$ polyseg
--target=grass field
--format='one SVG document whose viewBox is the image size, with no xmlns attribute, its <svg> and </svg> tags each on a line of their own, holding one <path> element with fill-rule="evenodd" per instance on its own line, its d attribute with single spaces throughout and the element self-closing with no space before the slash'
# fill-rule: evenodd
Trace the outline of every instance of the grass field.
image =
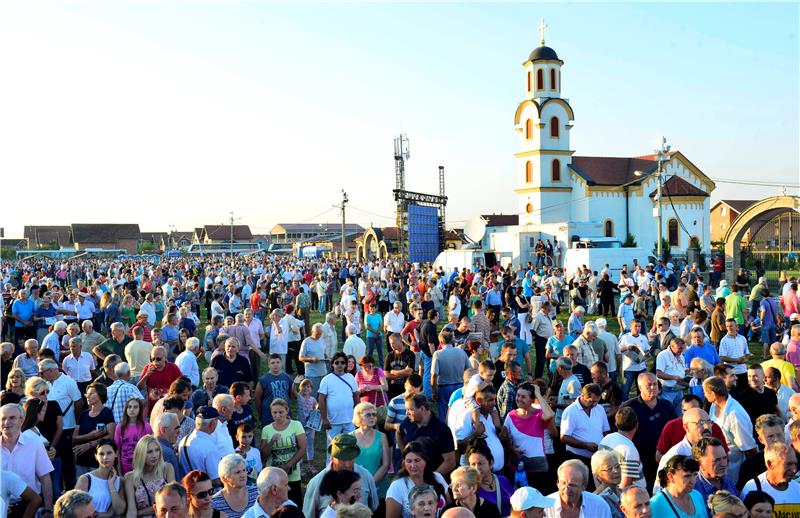
<svg viewBox="0 0 800 518">
<path fill-rule="evenodd" d="M 324 431 L 315 433 L 315 457 L 313 463 L 312 473 L 316 473 L 324 468 L 326 459 L 326 437 Z M 750 343 L 751 354 L 751 363 L 760 363 L 762 360 L 762 348 L 760 344 Z M 619 326 L 617 320 L 609 318 L 607 331 L 613 334 L 619 334 Z M 311 324 L 324 322 L 324 316 L 314 310 L 311 314 Z M 557 318 L 565 324 L 570 314 L 568 309 L 562 308 L 562 311 L 558 314 Z M 256 432 L 255 436 L 260 438 L 261 428 L 259 424 L 255 423 Z M 293 415 L 296 415 L 296 403 L 294 401 L 290 402 Z M 267 369 L 267 362 L 262 362 L 262 374 L 266 373 Z M 599 317 L 588 315 L 584 319 L 584 321 L 594 320 Z M 337 333 L 341 333 L 341 320 L 337 321 Z M 200 329 L 204 329 L 208 321 L 204 321 Z M 343 346 L 343 342 L 339 339 L 339 351 Z M 201 370 L 206 366 L 204 360 L 201 363 Z M 304 476 L 303 483 L 308 482 Z M 440 329 L 445 324 L 440 323 Z M 201 343 L 204 343 L 201 337 Z M 652 363 L 651 359 L 648 363 Z"/>
</svg>

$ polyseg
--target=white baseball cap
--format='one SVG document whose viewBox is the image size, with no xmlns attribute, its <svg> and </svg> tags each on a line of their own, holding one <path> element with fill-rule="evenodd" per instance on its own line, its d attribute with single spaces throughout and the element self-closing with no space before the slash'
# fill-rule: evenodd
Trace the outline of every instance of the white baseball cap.
<svg viewBox="0 0 800 518">
<path fill-rule="evenodd" d="M 509 500 L 514 511 L 524 511 L 533 508 L 538 508 L 543 509 L 551 507 L 555 504 L 555 499 L 543 496 L 537 489 L 526 486 L 516 490 Z"/>
</svg>

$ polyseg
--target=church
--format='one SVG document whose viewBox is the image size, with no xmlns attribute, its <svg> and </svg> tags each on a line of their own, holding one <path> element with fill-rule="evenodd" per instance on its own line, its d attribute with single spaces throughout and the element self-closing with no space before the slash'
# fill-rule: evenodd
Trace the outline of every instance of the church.
<svg viewBox="0 0 800 518">
<path fill-rule="evenodd" d="M 562 97 L 562 62 L 555 50 L 545 45 L 543 22 L 541 45 L 533 50 L 523 65 L 524 98 L 515 109 L 514 126 L 519 144 L 515 167 L 518 225 L 488 229 L 483 245 L 494 250 L 504 259 L 526 262 L 534 258 L 533 249 L 538 238 L 556 240 L 563 252 L 576 240 L 590 238 L 613 238 L 624 243 L 630 234 L 640 248 L 653 249 L 657 240 L 658 183 L 662 181 L 662 235 L 673 255 L 683 255 L 690 246 L 708 252 L 710 248 L 710 195 L 716 184 L 679 151 L 666 151 L 662 156 L 660 176 L 657 156 L 652 154 L 632 157 L 577 156 L 570 146 L 570 135 L 574 128 L 575 115 L 568 99 Z"/>
</svg>

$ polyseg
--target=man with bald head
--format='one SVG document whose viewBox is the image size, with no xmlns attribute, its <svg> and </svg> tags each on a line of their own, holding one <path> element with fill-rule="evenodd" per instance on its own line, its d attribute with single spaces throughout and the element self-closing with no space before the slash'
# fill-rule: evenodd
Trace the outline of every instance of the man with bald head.
<svg viewBox="0 0 800 518">
<path fill-rule="evenodd" d="M 761 363 L 765 371 L 770 367 L 775 368 L 781 373 L 781 383 L 796 391 L 800 391 L 800 385 L 796 378 L 796 372 L 794 367 L 790 362 L 786 361 L 786 347 L 780 342 L 776 342 L 770 345 L 769 351 L 771 358 Z"/>
<path fill-rule="evenodd" d="M 440 518 L 476 518 L 474 513 L 468 509 L 463 507 L 455 507 L 449 509 L 442 514 Z"/>
<path fill-rule="evenodd" d="M 668 460 L 677 455 L 692 456 L 692 449 L 703 437 L 712 437 L 712 422 L 708 414 L 702 408 L 690 408 L 681 417 L 685 435 L 683 439 L 668 450 L 661 458 L 658 465 L 657 472 L 664 468 Z M 658 482 L 654 488 L 659 488 Z"/>
<path fill-rule="evenodd" d="M 152 409 L 154 404 L 168 393 L 169 388 L 172 383 L 182 375 L 180 369 L 173 363 L 168 361 L 166 349 L 162 346 L 157 346 L 152 349 L 150 358 L 151 362 L 145 366 L 136 387 L 141 389 L 146 387 L 147 399 L 149 408 Z"/>
<path fill-rule="evenodd" d="M 645 478 L 647 482 L 647 487 L 652 487 L 655 481 L 657 464 L 655 458 L 657 443 L 662 431 L 669 421 L 677 417 L 673 406 L 668 402 L 658 397 L 659 387 L 656 375 L 648 372 L 644 372 L 638 375 L 637 382 L 639 393 L 638 397 L 625 402 L 622 406 L 631 406 L 637 415 L 639 425 L 633 441 L 641 457 Z"/>
</svg>

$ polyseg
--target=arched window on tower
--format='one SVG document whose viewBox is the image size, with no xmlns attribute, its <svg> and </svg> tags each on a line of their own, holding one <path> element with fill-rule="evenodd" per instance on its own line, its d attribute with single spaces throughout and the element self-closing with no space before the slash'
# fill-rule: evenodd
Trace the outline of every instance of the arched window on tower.
<svg viewBox="0 0 800 518">
<path fill-rule="evenodd" d="M 607 237 L 614 237 L 614 230 L 613 221 L 609 219 L 605 221 L 604 228 L 604 236 Z"/>
<path fill-rule="evenodd" d="M 538 69 L 536 73 L 536 89 L 539 90 L 543 90 L 544 88 L 544 73 L 542 69 Z"/>
<path fill-rule="evenodd" d="M 526 183 L 531 183 L 532 181 L 532 164 L 531 160 L 526 162 L 525 173 L 525 179 Z"/>
<path fill-rule="evenodd" d="M 533 72 L 529 71 L 527 73 L 527 91 L 530 92 L 532 91 L 532 73 Z"/>
<path fill-rule="evenodd" d="M 560 135 L 559 120 L 557 117 L 552 117 L 550 120 L 550 134 L 551 138 L 559 138 Z"/>
<path fill-rule="evenodd" d="M 560 160 L 554 159 L 551 165 L 551 182 L 561 182 L 561 169 Z"/>
<path fill-rule="evenodd" d="M 679 247 L 679 231 L 678 222 L 676 218 L 671 218 L 668 222 L 668 241 L 670 247 Z"/>
<path fill-rule="evenodd" d="M 556 73 L 555 69 L 550 69 L 550 90 L 556 90 Z"/>
<path fill-rule="evenodd" d="M 533 123 L 532 119 L 528 119 L 526 122 L 525 135 L 526 140 L 531 140 L 533 136 Z"/>
</svg>

